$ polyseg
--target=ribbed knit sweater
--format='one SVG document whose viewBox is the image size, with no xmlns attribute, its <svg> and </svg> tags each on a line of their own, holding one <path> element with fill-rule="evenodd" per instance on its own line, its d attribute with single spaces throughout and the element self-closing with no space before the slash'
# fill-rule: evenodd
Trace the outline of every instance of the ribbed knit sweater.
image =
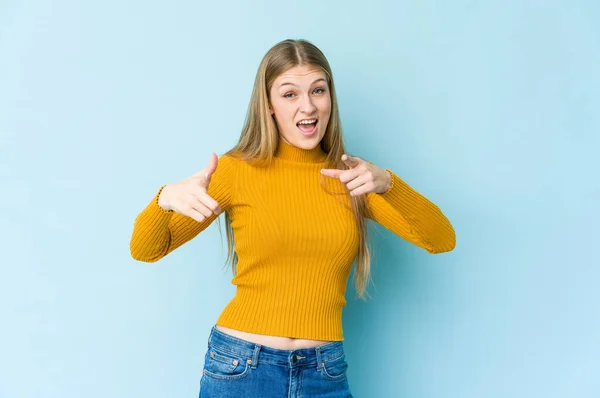
<svg viewBox="0 0 600 398">
<path fill-rule="evenodd" d="M 222 312 L 215 324 L 251 333 L 297 338 L 334 341 L 343 341 L 342 318 L 346 287 L 352 264 L 358 253 L 359 235 L 348 198 L 340 181 L 320 174 L 326 155 L 318 146 L 312 150 L 305 150 L 280 141 L 274 160 L 268 167 L 259 167 L 229 155 L 221 156 L 207 191 L 230 216 L 238 258 L 237 271 L 231 282 L 237 286 L 235 295 Z M 439 208 L 388 169 L 392 177 L 392 187 L 387 193 L 367 193 L 370 218 L 402 238 L 433 254 L 453 250 L 455 243 L 455 234 L 452 226 Z M 213 215 L 201 222 L 175 212 L 162 209 L 157 203 L 162 187 L 135 220 L 130 246 L 133 259 L 149 262 L 157 261 L 196 236 L 214 221 L 218 215 Z M 327 190 L 339 193 L 332 196 Z"/>
</svg>

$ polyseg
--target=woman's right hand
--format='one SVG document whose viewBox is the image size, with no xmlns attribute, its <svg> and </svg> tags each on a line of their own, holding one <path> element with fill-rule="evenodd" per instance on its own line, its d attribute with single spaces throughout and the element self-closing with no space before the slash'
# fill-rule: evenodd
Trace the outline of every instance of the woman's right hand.
<svg viewBox="0 0 600 398">
<path fill-rule="evenodd" d="M 217 155 L 213 153 L 210 162 L 204 169 L 181 181 L 166 185 L 161 192 L 158 201 L 159 206 L 167 211 L 171 210 L 186 216 L 190 217 L 199 222 L 202 222 L 213 214 L 219 215 L 222 211 L 219 205 L 207 192 L 211 177 L 217 168 L 218 160 Z"/>
</svg>

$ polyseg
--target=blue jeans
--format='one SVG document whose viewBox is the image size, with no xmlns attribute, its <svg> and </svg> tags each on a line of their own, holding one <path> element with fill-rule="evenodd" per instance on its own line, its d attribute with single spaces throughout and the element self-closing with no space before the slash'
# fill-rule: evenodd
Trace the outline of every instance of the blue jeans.
<svg viewBox="0 0 600 398">
<path fill-rule="evenodd" d="M 348 365 L 345 359 L 342 341 L 330 342 L 316 347 L 292 350 L 283 350 L 258 344 L 229 335 L 218 330 L 213 326 L 209 337 L 203 372 L 200 383 L 199 398 L 249 397 L 254 398 L 296 398 L 321 397 L 325 398 L 352 397 L 346 375 Z"/>
</svg>

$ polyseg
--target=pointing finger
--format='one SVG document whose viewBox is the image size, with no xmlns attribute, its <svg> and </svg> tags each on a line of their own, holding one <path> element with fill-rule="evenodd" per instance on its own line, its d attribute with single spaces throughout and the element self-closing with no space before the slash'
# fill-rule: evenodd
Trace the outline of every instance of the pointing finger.
<svg viewBox="0 0 600 398">
<path fill-rule="evenodd" d="M 202 203 L 207 207 L 213 212 L 218 215 L 222 212 L 222 210 L 219 205 L 217 201 L 207 194 L 203 194 L 199 199 L 201 199 Z"/>
<path fill-rule="evenodd" d="M 339 178 L 341 174 L 344 170 L 334 169 L 321 169 L 321 174 L 333 178 Z"/>
</svg>

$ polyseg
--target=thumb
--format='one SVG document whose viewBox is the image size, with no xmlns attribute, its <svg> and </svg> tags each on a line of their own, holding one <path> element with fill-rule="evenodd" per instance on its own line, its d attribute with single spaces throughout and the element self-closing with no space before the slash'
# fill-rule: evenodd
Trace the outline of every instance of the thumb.
<svg viewBox="0 0 600 398">
<path fill-rule="evenodd" d="M 212 176 L 215 171 L 216 171 L 218 163 L 218 158 L 216 154 L 212 152 L 211 158 L 208 165 L 200 172 L 196 173 L 195 177 L 200 177 L 200 185 L 206 188 L 209 184 Z"/>
<path fill-rule="evenodd" d="M 344 154 L 341 159 L 348 167 L 353 168 L 359 165 L 360 164 L 360 160 L 359 158 L 350 156 L 346 154 Z"/>
</svg>

